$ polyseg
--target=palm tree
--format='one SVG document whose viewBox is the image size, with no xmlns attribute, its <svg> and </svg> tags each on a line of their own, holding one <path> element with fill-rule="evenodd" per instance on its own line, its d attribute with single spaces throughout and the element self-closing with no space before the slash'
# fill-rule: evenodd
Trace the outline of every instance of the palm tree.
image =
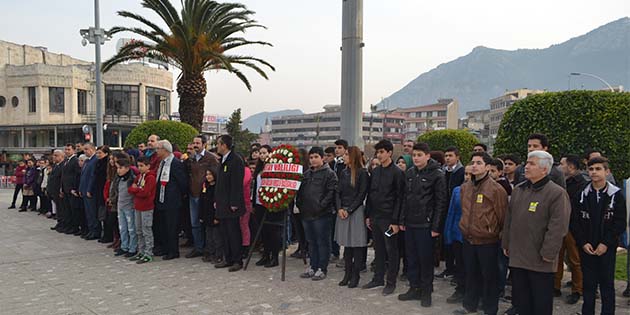
<svg viewBox="0 0 630 315">
<path fill-rule="evenodd" d="M 261 41 L 249 41 L 239 35 L 252 28 L 266 28 L 250 17 L 255 13 L 239 3 L 220 3 L 208 0 L 182 0 L 181 14 L 175 9 L 169 0 L 142 0 L 142 6 L 158 14 L 169 29 L 164 29 L 140 15 L 126 11 L 119 11 L 118 15 L 139 22 L 148 28 L 115 26 L 108 33 L 130 32 L 146 38 L 146 40 L 135 40 L 126 45 L 115 55 L 103 64 L 103 72 L 109 71 L 116 64 L 146 57 L 165 62 L 182 70 L 177 82 L 177 91 L 180 97 L 179 110 L 181 120 L 201 131 L 204 108 L 204 98 L 207 92 L 207 85 L 203 73 L 207 70 L 226 70 L 237 76 L 251 92 L 251 85 L 245 74 L 237 66 L 242 66 L 253 70 L 265 79 L 269 79 L 262 66 L 275 70 L 271 64 L 259 58 L 235 54 L 228 54 L 231 50 L 248 45 L 273 46 L 269 43 Z"/>
</svg>

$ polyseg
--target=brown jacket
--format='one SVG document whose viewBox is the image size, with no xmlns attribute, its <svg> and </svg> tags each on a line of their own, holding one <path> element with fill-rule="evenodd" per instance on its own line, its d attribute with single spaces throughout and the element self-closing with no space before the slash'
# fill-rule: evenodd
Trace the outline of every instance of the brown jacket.
<svg viewBox="0 0 630 315">
<path fill-rule="evenodd" d="M 509 266 L 539 272 L 551 273 L 556 272 L 558 256 L 564 237 L 567 233 L 570 219 L 571 207 L 568 195 L 562 187 L 550 181 L 548 176 L 533 185 L 530 181 L 523 182 L 514 188 L 505 221 L 502 248 L 509 250 Z M 551 262 L 544 261 L 542 257 L 551 261 Z"/>
<path fill-rule="evenodd" d="M 459 225 L 463 238 L 471 244 L 476 245 L 497 243 L 499 241 L 501 232 L 503 227 L 504 218 L 508 205 L 508 198 L 505 189 L 486 174 L 483 178 L 478 181 L 474 180 L 461 184 L 461 197 L 462 215 Z"/>
<path fill-rule="evenodd" d="M 205 179 L 206 171 L 212 167 L 217 167 L 219 163 L 217 158 L 211 153 L 207 151 L 204 151 L 204 155 L 197 162 L 194 155 L 189 157 L 186 164 L 189 172 L 190 184 L 190 195 L 195 198 L 201 195 L 202 186 Z"/>
</svg>

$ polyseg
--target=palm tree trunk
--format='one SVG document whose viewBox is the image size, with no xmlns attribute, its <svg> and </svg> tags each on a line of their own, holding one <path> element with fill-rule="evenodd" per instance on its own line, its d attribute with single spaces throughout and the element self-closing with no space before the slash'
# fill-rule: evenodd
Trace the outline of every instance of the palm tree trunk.
<svg viewBox="0 0 630 315">
<path fill-rule="evenodd" d="M 207 88 L 206 81 L 202 74 L 197 76 L 182 76 L 177 84 L 177 91 L 180 97 L 179 106 L 179 112 L 181 121 L 189 124 L 196 129 L 201 132 L 204 110 L 204 99 L 207 92 Z"/>
</svg>

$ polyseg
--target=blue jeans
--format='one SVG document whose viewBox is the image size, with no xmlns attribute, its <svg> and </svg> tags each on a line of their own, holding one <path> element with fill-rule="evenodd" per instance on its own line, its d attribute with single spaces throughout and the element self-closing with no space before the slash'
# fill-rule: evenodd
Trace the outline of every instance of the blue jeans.
<svg viewBox="0 0 630 315">
<path fill-rule="evenodd" d="M 325 216 L 315 219 L 303 219 L 303 223 L 306 239 L 308 241 L 310 261 L 310 265 L 313 270 L 321 269 L 325 273 L 327 273 L 327 269 L 331 248 L 331 227 L 332 223 L 329 216 Z"/>
<path fill-rule="evenodd" d="M 503 292 L 505 289 L 506 284 L 507 280 L 508 269 L 509 259 L 508 257 L 504 255 L 503 250 L 501 246 L 499 246 L 498 263 L 499 270 L 498 279 L 498 286 L 499 292 Z"/>
<path fill-rule="evenodd" d="M 195 197 L 189 196 L 189 204 L 191 223 L 193 239 L 195 249 L 201 252 L 205 246 L 205 241 L 204 230 L 201 225 L 199 216 L 200 210 L 200 197 Z"/>
<path fill-rule="evenodd" d="M 121 245 L 120 248 L 125 251 L 130 252 L 136 252 L 137 248 L 137 239 L 135 223 L 135 209 L 118 209 L 118 215 Z"/>
<path fill-rule="evenodd" d="M 95 197 L 89 198 L 86 196 L 83 197 L 84 209 L 85 216 L 87 223 L 88 231 L 97 237 L 101 237 L 101 227 L 100 223 L 97 218 L 97 210 L 96 201 Z"/>
</svg>

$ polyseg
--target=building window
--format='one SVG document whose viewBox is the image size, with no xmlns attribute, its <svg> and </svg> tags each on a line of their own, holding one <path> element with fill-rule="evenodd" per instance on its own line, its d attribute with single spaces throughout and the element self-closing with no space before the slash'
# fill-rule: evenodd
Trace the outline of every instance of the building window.
<svg viewBox="0 0 630 315">
<path fill-rule="evenodd" d="M 433 117 L 433 112 L 431 111 L 426 112 L 427 116 L 425 117 Z"/>
<path fill-rule="evenodd" d="M 87 114 L 87 91 L 78 89 L 77 92 L 77 100 L 78 114 L 83 115 Z"/>
<path fill-rule="evenodd" d="M 29 112 L 31 113 L 35 113 L 36 111 L 36 88 L 34 87 L 28 87 L 28 92 Z"/>
<path fill-rule="evenodd" d="M 146 88 L 147 106 L 147 118 L 150 120 L 155 120 L 159 119 L 161 114 L 169 114 L 170 104 L 170 91 L 162 89 L 148 87 Z"/>
<path fill-rule="evenodd" d="M 438 111 L 438 117 L 445 117 L 447 115 L 447 111 Z"/>
<path fill-rule="evenodd" d="M 139 115 L 139 90 L 138 86 L 130 85 L 106 85 L 105 90 L 106 98 L 105 115 L 125 115 L 129 116 L 134 115 Z"/>
<path fill-rule="evenodd" d="M 60 87 L 50 87 L 49 90 L 49 112 L 54 113 L 64 113 L 64 88 Z"/>
</svg>

